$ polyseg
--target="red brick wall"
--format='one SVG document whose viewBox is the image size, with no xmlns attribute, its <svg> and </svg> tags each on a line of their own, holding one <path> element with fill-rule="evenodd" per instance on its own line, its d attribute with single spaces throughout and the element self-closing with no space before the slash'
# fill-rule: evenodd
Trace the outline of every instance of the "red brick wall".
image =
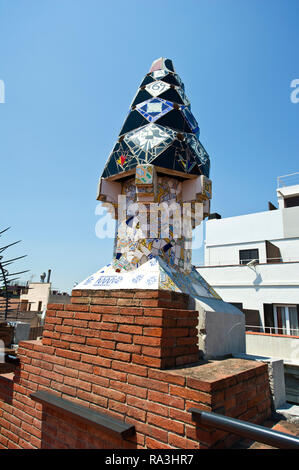
<svg viewBox="0 0 299 470">
<path fill-rule="evenodd" d="M 42 341 L 27 341 L 20 344 L 19 351 L 20 365 L 13 378 L 0 375 L 0 448 L 187 448 L 230 447 L 233 438 L 224 433 L 203 428 L 192 422 L 189 407 L 195 407 L 209 411 L 219 411 L 231 416 L 260 423 L 270 414 L 270 401 L 267 365 L 238 359 L 222 360 L 222 369 L 212 364 L 184 367 L 197 361 L 197 312 L 187 310 L 188 300 L 187 295 L 156 291 L 75 291 L 70 305 L 56 304 L 48 306 L 44 332 Z M 110 415 L 135 425 L 137 435 L 123 440 L 108 431 L 98 429 L 92 424 L 84 423 L 78 418 L 68 416 L 63 411 L 43 405 L 30 398 L 30 394 L 38 390 L 45 390 L 84 406 Z M 182 366 L 172 370 L 161 370 L 173 366 Z"/>
</svg>

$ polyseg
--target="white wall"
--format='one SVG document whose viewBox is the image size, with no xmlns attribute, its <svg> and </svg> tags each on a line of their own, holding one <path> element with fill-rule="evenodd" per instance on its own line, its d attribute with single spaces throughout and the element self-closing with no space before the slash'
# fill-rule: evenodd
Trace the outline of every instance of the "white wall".
<svg viewBox="0 0 299 470">
<path fill-rule="evenodd" d="M 259 261 L 262 263 L 266 263 L 267 258 L 266 253 L 266 246 L 264 241 L 260 241 L 256 242 L 248 243 L 228 244 L 219 246 L 205 246 L 205 266 L 232 265 L 239 265 L 239 250 L 253 249 L 256 248 L 259 250 Z"/>
<path fill-rule="evenodd" d="M 285 238 L 298 237 L 299 237 L 299 207 L 289 207 L 291 208 L 286 208 L 282 210 L 283 225 L 284 235 Z"/>
<path fill-rule="evenodd" d="M 197 269 L 204 278 L 226 302 L 243 303 L 243 308 L 248 309 L 259 310 L 263 324 L 263 303 L 292 304 L 299 304 L 299 262 L 296 263 L 269 264 L 257 265 L 254 269 L 247 266 L 235 266 L 201 267 Z"/>
<path fill-rule="evenodd" d="M 275 357 L 283 359 L 287 362 L 289 361 L 294 362 L 299 364 L 299 338 L 294 338 L 279 336 L 266 335 L 262 334 L 246 333 L 246 354 L 260 355 L 265 356 Z"/>
<path fill-rule="evenodd" d="M 47 307 L 50 290 L 51 284 L 49 283 L 29 283 L 29 287 L 28 292 L 27 294 L 22 294 L 21 293 L 20 300 L 28 300 L 28 302 L 32 304 L 30 310 L 33 311 L 37 311 L 38 309 L 38 304 L 41 300 L 42 304 L 41 310 L 42 310 Z"/>
<path fill-rule="evenodd" d="M 282 210 L 274 210 L 272 211 L 262 212 L 235 217 L 220 219 L 216 219 L 208 220 L 206 224 L 206 246 L 222 245 L 255 242 L 283 238 Z"/>
<path fill-rule="evenodd" d="M 214 219 L 206 221 L 205 260 L 205 265 L 208 266 L 239 264 L 239 250 L 255 248 L 259 249 L 259 260 L 262 264 L 267 262 L 266 249 L 265 241 L 268 240 L 280 248 L 283 261 L 299 261 L 299 207 L 291 207 L 282 209 L 245 215 L 241 216 L 222 219 Z"/>
</svg>

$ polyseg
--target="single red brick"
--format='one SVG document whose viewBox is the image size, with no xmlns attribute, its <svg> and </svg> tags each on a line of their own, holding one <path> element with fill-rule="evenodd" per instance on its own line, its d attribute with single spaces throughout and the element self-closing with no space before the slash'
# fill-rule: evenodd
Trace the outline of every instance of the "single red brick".
<svg viewBox="0 0 299 470">
<path fill-rule="evenodd" d="M 77 369 L 75 369 L 67 367 L 63 367 L 59 365 L 54 365 L 54 371 L 60 374 L 70 377 L 77 378 L 79 373 Z"/>
<path fill-rule="evenodd" d="M 148 290 L 144 291 L 140 290 L 141 291 L 136 291 L 135 296 L 135 298 L 145 299 L 149 298 L 150 299 L 157 298 L 160 296 L 160 292 L 157 290 Z"/>
<path fill-rule="evenodd" d="M 82 380 L 91 384 L 93 383 L 101 386 L 108 387 L 109 385 L 109 380 L 108 378 L 93 374 L 89 374 L 82 371 L 83 372 L 79 372 L 79 379 Z"/>
<path fill-rule="evenodd" d="M 76 351 L 77 351 L 88 354 L 97 354 L 97 348 L 93 346 L 89 346 L 85 344 L 71 343 L 70 345 L 70 349 Z"/>
<path fill-rule="evenodd" d="M 148 399 L 153 402 L 160 403 L 167 405 L 167 406 L 176 408 L 180 409 L 184 409 L 184 399 L 180 397 L 169 395 L 155 391 L 149 390 L 148 393 Z"/>
<path fill-rule="evenodd" d="M 160 338 L 163 334 L 164 331 L 163 328 L 145 327 L 143 329 L 143 335 L 146 336 L 151 336 L 158 337 Z"/>
<path fill-rule="evenodd" d="M 41 384 L 45 386 L 50 387 L 51 380 L 50 379 L 45 377 L 39 376 L 32 374 L 30 374 L 30 379 L 33 383 L 34 382 L 38 384 Z"/>
<path fill-rule="evenodd" d="M 91 302 L 89 302 L 93 305 L 115 305 L 117 304 L 117 300 L 118 299 L 114 298 L 93 297 L 92 299 L 91 297 Z"/>
<path fill-rule="evenodd" d="M 129 323 L 127 324 L 132 324 L 135 322 L 135 318 L 134 316 L 116 315 L 112 315 L 104 314 L 102 317 L 102 322 L 110 322 L 108 323 L 114 322 L 120 324 L 124 324 Z"/>
<path fill-rule="evenodd" d="M 167 382 L 172 384 L 181 385 L 185 385 L 186 378 L 185 377 L 180 375 L 178 369 L 177 374 L 175 370 L 173 373 L 169 371 L 161 371 L 153 369 L 149 369 L 148 374 L 149 377 L 160 381 Z"/>
<path fill-rule="evenodd" d="M 114 389 L 119 390 L 131 395 L 136 396 L 140 398 L 145 398 L 147 395 L 147 388 L 144 387 L 136 386 L 110 379 L 110 387 Z"/>
<path fill-rule="evenodd" d="M 159 299 L 142 299 L 141 302 L 142 307 L 159 307 L 161 302 Z"/>
<path fill-rule="evenodd" d="M 210 404 L 212 399 L 210 395 L 208 393 L 204 393 L 200 391 L 196 390 L 189 389 L 174 385 L 170 385 L 170 394 L 173 395 L 186 398 L 187 399 L 204 403 Z"/>
<path fill-rule="evenodd" d="M 70 348 L 70 343 L 66 341 L 62 341 L 54 339 L 52 339 L 52 343 L 51 343 L 54 347 L 67 350 Z"/>
<path fill-rule="evenodd" d="M 124 351 L 124 352 L 140 354 L 141 352 L 141 346 L 139 345 L 130 344 L 126 343 L 117 343 L 116 349 L 120 351 Z"/>
<path fill-rule="evenodd" d="M 81 360 L 84 362 L 86 362 L 95 366 L 97 365 L 105 367 L 111 367 L 111 360 L 103 357 L 100 357 L 86 354 L 82 354 Z"/>
<path fill-rule="evenodd" d="M 154 326 L 162 327 L 165 323 L 165 319 L 164 321 L 162 317 L 149 317 L 151 316 L 146 317 L 140 316 L 142 317 L 137 317 L 135 318 L 135 322 L 137 325 Z"/>
<path fill-rule="evenodd" d="M 140 377 L 140 376 L 129 375 L 128 378 L 128 383 L 139 386 L 144 387 L 151 390 L 157 390 L 161 392 L 168 393 L 169 386 L 167 383 L 152 379 Z"/>
<path fill-rule="evenodd" d="M 115 341 L 120 342 L 132 343 L 132 335 L 130 334 L 120 333 L 116 332 L 102 331 L 100 335 L 101 339 L 106 339 Z"/>
<path fill-rule="evenodd" d="M 64 304 L 62 304 L 56 303 L 58 304 L 52 303 L 48 303 L 47 308 L 47 310 L 64 310 Z"/>
<path fill-rule="evenodd" d="M 118 331 L 122 333 L 136 334 L 138 335 L 142 334 L 142 332 L 143 328 L 141 326 L 129 325 L 119 325 Z"/>
<path fill-rule="evenodd" d="M 117 305 L 121 306 L 120 307 L 124 306 L 129 308 L 133 306 L 138 307 L 139 307 L 140 303 L 140 301 L 139 299 L 135 299 L 131 298 L 133 299 L 118 299 L 117 301 Z M 139 312 L 141 310 L 142 312 L 142 309 L 138 309 L 140 308 L 136 309 L 132 309 L 133 311 L 136 310 Z M 120 314 L 122 309 L 122 307 L 120 310 Z"/>
<path fill-rule="evenodd" d="M 69 385 L 76 388 L 82 389 L 87 391 L 91 391 L 91 383 L 78 379 L 76 379 L 65 376 L 64 379 L 64 384 Z"/>
<path fill-rule="evenodd" d="M 169 444 L 174 446 L 175 448 L 182 449 L 198 449 L 199 447 L 199 443 L 190 439 L 185 438 L 177 435 L 175 434 L 169 433 L 169 441 L 168 439 Z"/>
<path fill-rule="evenodd" d="M 145 436 L 149 436 L 153 437 L 162 442 L 168 443 L 168 434 L 166 430 L 158 428 L 159 427 L 148 425 L 150 424 L 143 423 L 129 416 L 126 420 L 127 423 L 135 425 L 135 426 L 137 433 L 141 433 L 145 435 Z"/>
<path fill-rule="evenodd" d="M 77 373 L 80 369 L 80 371 L 88 372 L 92 372 L 93 368 L 93 366 L 92 364 L 88 364 L 84 362 L 83 363 L 83 358 L 82 361 L 82 362 L 75 361 L 68 359 L 67 358 L 65 366 L 71 369 L 74 369 Z M 93 356 L 88 356 L 91 357 L 95 357 Z"/>
<path fill-rule="evenodd" d="M 129 407 L 127 410 L 127 416 L 132 417 L 136 419 L 141 422 L 145 422 L 146 418 L 146 412 L 143 410 L 133 407 Z"/>
<path fill-rule="evenodd" d="M 141 376 L 146 377 L 148 372 L 148 368 L 139 365 L 122 362 L 121 362 L 114 360 L 112 362 L 112 368 L 117 370 L 126 372 Z"/>
<path fill-rule="evenodd" d="M 76 327 L 87 328 L 88 326 L 88 322 L 87 320 L 69 319 L 65 319 L 63 323 L 65 325 Z"/>
<path fill-rule="evenodd" d="M 174 420 L 184 422 L 182 423 L 187 423 L 192 424 L 192 416 L 190 412 L 189 411 L 185 411 L 179 410 L 175 408 L 169 408 L 169 417 Z"/>
<path fill-rule="evenodd" d="M 154 317 L 163 317 L 165 312 L 166 311 L 162 308 L 159 308 L 156 307 L 152 308 L 145 308 L 144 311 L 144 315 Z"/>
<path fill-rule="evenodd" d="M 109 409 L 112 410 L 116 411 L 125 415 L 127 414 L 128 406 L 127 404 L 121 403 L 117 401 L 111 400 L 110 398 L 109 403 Z"/>
<path fill-rule="evenodd" d="M 158 347 L 142 346 L 142 354 L 146 356 L 150 356 L 158 358 L 164 357 L 165 355 L 163 348 Z"/>
<path fill-rule="evenodd" d="M 75 298 L 71 298 L 71 304 L 73 304 L 73 309 L 75 310 L 77 305 L 80 304 L 84 304 L 86 305 L 90 303 L 90 298 L 88 297 L 73 297 Z"/>
<path fill-rule="evenodd" d="M 177 421 L 150 413 L 148 413 L 147 416 L 147 421 L 149 424 L 153 424 L 166 430 L 174 432 L 178 434 L 184 435 L 185 428 L 183 424 Z"/>
<path fill-rule="evenodd" d="M 157 337 L 147 336 L 135 335 L 134 334 L 133 339 L 134 344 L 138 344 L 152 346 L 160 346 L 161 344 L 161 338 Z"/>
<path fill-rule="evenodd" d="M 72 326 L 66 326 L 60 325 L 56 325 L 55 329 L 57 332 L 68 333 L 68 334 L 72 333 L 72 328 L 73 330 Z"/>
<path fill-rule="evenodd" d="M 136 354 L 132 354 L 132 362 L 135 363 L 151 367 L 161 367 L 161 359 L 157 358 L 140 355 Z"/>
<path fill-rule="evenodd" d="M 75 316 L 76 319 L 79 320 L 91 321 L 95 321 L 99 322 L 101 319 L 101 314 L 97 313 L 76 313 Z"/>
<path fill-rule="evenodd" d="M 130 290 L 114 290 L 116 291 L 111 290 L 109 293 L 109 294 L 111 297 L 126 298 L 132 298 L 135 296 L 135 292 Z"/>
<path fill-rule="evenodd" d="M 47 337 L 54 339 L 59 339 L 60 337 L 60 333 L 58 331 L 50 330 L 46 330 L 43 332 L 43 336 L 44 338 Z M 58 328 L 60 328 L 58 327 L 62 325 L 57 325 Z"/>
<path fill-rule="evenodd" d="M 76 388 L 71 386 L 56 382 L 52 382 L 51 387 L 53 389 L 61 392 L 67 395 L 76 396 L 77 392 Z"/>
<path fill-rule="evenodd" d="M 104 357 L 118 360 L 123 361 L 129 362 L 131 358 L 131 354 L 126 352 L 116 351 L 108 349 L 98 348 L 98 353 L 99 355 Z"/>
<path fill-rule="evenodd" d="M 95 338 L 88 338 L 87 340 L 87 344 L 90 345 L 98 347 L 106 348 L 111 349 L 115 349 L 115 341 L 106 341 L 101 339 Z"/>
<path fill-rule="evenodd" d="M 162 416 L 168 416 L 168 407 L 157 403 L 153 403 L 150 401 L 146 399 L 142 399 L 128 395 L 127 396 L 127 403 L 135 407 L 143 409 Z"/>
<path fill-rule="evenodd" d="M 80 336 L 84 338 L 85 337 L 94 337 L 97 332 L 94 332 L 92 329 L 88 328 L 82 328 L 74 327 L 73 330 L 73 334 L 76 335 Z"/>
<path fill-rule="evenodd" d="M 127 380 L 127 373 L 101 367 L 95 367 L 94 370 L 94 374 L 97 374 L 103 377 L 105 377 L 113 379 L 120 381 L 126 382 Z M 93 375 L 92 377 L 91 375 L 91 381 L 92 379 Z"/>
<path fill-rule="evenodd" d="M 57 317 L 68 318 L 72 318 L 74 314 L 73 312 L 65 311 L 57 311 L 56 314 Z M 68 307 L 67 305 L 66 307 Z"/>
<path fill-rule="evenodd" d="M 160 442 L 157 440 L 150 437 L 146 437 L 146 448 L 149 449 L 173 449 L 173 447 L 167 444 Z"/>
<path fill-rule="evenodd" d="M 60 349 L 56 349 L 56 356 L 62 357 L 66 357 L 65 358 L 79 361 L 81 356 L 80 353 L 77 352 Z"/>
<path fill-rule="evenodd" d="M 81 294 L 81 290 L 74 290 L 76 289 L 72 290 L 72 294 L 71 292 L 72 297 L 81 297 L 82 293 Z"/>
<path fill-rule="evenodd" d="M 46 329 L 48 324 L 62 324 L 62 318 L 52 317 L 47 317 L 46 315 L 45 322 L 45 329 Z"/>
<path fill-rule="evenodd" d="M 92 384 L 92 390 L 95 394 L 113 399 L 120 402 L 125 403 L 126 399 L 126 397 L 125 393 L 119 391 L 111 388 L 112 387 L 107 388 Z"/>
<path fill-rule="evenodd" d="M 77 343 L 84 344 L 86 341 L 86 339 L 87 338 L 76 335 L 65 334 L 61 334 L 61 340 L 66 341 L 72 343 Z"/>
</svg>

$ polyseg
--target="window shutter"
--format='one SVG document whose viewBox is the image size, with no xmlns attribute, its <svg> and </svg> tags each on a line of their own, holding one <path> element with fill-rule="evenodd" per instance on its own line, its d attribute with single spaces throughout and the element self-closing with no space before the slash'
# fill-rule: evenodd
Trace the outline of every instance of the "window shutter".
<svg viewBox="0 0 299 470">
<path fill-rule="evenodd" d="M 265 327 L 274 327 L 274 319 L 273 304 L 263 304 L 264 312 L 264 317 Z"/>
</svg>

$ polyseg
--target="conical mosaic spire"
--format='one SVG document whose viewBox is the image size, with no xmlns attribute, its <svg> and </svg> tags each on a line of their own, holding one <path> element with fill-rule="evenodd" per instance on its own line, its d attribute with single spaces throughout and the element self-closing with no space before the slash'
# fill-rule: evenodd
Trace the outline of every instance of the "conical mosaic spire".
<svg viewBox="0 0 299 470">
<path fill-rule="evenodd" d="M 184 86 L 169 59 L 160 58 L 153 63 L 149 72 L 143 80 L 131 104 L 130 111 L 120 132 L 118 140 L 109 158 L 99 182 L 97 199 L 103 203 L 116 222 L 113 256 L 110 263 L 83 281 L 75 288 L 92 289 L 162 289 L 188 293 L 192 296 L 216 297 L 217 295 L 191 264 L 192 244 L 192 231 L 209 214 L 212 183 L 208 178 L 209 170 L 209 157 L 198 139 L 199 132 L 198 125 L 190 110 L 190 104 L 185 94 Z"/>
<path fill-rule="evenodd" d="M 116 180 L 124 177 L 126 173 L 140 165 L 151 164 L 163 171 L 171 170 L 177 174 L 181 173 L 183 177 L 189 175 L 202 175 L 209 176 L 209 156 L 198 139 L 199 135 L 198 123 L 192 113 L 190 103 L 185 93 L 184 85 L 175 71 L 171 59 L 160 58 L 153 62 L 150 71 L 144 78 L 131 104 L 129 113 L 123 125 L 116 143 L 110 155 L 103 171 L 102 178 L 112 178 Z"/>
</svg>

